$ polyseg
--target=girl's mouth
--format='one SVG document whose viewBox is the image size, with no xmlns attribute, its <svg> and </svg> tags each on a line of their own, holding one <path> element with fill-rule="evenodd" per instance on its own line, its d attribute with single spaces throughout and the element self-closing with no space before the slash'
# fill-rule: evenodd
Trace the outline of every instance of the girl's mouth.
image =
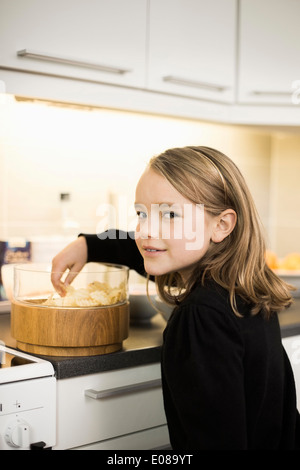
<svg viewBox="0 0 300 470">
<path fill-rule="evenodd" d="M 164 249 L 159 249 L 152 247 L 143 247 L 144 252 L 145 256 L 153 256 L 158 255 L 165 252 L 167 251 Z"/>
</svg>

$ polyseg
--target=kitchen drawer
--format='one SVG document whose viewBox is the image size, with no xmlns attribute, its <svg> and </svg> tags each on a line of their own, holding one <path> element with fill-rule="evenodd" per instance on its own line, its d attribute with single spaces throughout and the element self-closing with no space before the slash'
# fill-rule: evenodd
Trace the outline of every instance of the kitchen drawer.
<svg viewBox="0 0 300 470">
<path fill-rule="evenodd" d="M 85 445 L 152 428 L 166 424 L 161 387 L 159 383 L 160 379 L 160 364 L 150 364 L 150 365 L 82 376 L 57 381 L 57 444 L 56 449 L 67 449 Z"/>
<path fill-rule="evenodd" d="M 156 450 L 171 449 L 169 439 L 168 428 L 166 424 L 161 426 L 141 431 L 127 435 L 95 443 L 80 447 L 75 448 L 72 450 L 144 450 Z"/>
</svg>

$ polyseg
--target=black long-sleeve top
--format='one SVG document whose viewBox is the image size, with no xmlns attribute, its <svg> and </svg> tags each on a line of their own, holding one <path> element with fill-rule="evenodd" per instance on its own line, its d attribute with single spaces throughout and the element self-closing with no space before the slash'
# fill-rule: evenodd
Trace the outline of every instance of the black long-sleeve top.
<svg viewBox="0 0 300 470">
<path fill-rule="evenodd" d="M 185 300 L 175 308 L 164 332 L 161 363 L 164 404 L 172 448 L 176 450 L 223 450 L 260 449 L 273 450 L 300 449 L 300 420 L 296 405 L 296 394 L 293 374 L 289 360 L 282 345 L 278 318 L 275 313 L 268 321 L 260 314 L 252 316 L 248 305 L 238 298 L 238 305 L 242 318 L 235 315 L 230 305 L 228 292 L 210 280 L 203 286 L 198 284 Z M 98 261 L 124 264 L 144 275 L 143 260 L 132 236 L 120 239 L 118 231 L 115 239 L 108 238 L 101 240 L 95 235 L 85 235 L 88 247 L 88 261 Z"/>
</svg>

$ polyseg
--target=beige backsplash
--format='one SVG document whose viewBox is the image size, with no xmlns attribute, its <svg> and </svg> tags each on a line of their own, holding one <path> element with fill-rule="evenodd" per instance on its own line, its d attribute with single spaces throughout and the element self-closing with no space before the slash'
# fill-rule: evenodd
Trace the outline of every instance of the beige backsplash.
<svg viewBox="0 0 300 470">
<path fill-rule="evenodd" d="M 300 252 L 300 135 L 283 134 L 278 134 L 272 138 L 272 147 L 271 152 L 272 158 L 270 195 L 271 193 L 270 220 L 270 225 L 271 243 L 279 257 L 283 257 L 286 253 L 295 252 Z"/>
<path fill-rule="evenodd" d="M 53 236 L 62 234 L 59 193 L 70 192 L 72 200 L 72 215 L 79 225 L 79 230 L 94 233 L 100 221 L 99 206 L 119 197 L 123 200 L 122 210 L 129 212 L 120 218 L 124 229 L 131 228 L 133 223 L 133 205 L 135 184 L 150 157 L 170 147 L 189 145 L 204 145 L 214 147 L 224 152 L 236 162 L 242 171 L 250 187 L 267 234 L 268 246 L 282 256 L 291 251 L 300 251 L 300 136 L 286 133 L 278 133 L 237 126 L 218 125 L 191 120 L 170 118 L 100 109 L 91 111 L 23 102 L 0 102 L 0 239 L 16 236 Z M 124 227 L 124 220 L 130 221 Z"/>
</svg>

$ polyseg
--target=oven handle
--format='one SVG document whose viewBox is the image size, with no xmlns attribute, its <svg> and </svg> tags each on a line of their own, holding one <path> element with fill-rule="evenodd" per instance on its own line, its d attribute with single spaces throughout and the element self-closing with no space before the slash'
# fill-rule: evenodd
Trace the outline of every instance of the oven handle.
<svg viewBox="0 0 300 470">
<path fill-rule="evenodd" d="M 125 386 L 108 389 L 101 390 L 97 390 L 89 389 L 85 390 L 85 396 L 96 400 L 100 399 L 113 397 L 136 392 L 153 388 L 160 387 L 161 385 L 161 378 L 152 380 Z"/>
</svg>

